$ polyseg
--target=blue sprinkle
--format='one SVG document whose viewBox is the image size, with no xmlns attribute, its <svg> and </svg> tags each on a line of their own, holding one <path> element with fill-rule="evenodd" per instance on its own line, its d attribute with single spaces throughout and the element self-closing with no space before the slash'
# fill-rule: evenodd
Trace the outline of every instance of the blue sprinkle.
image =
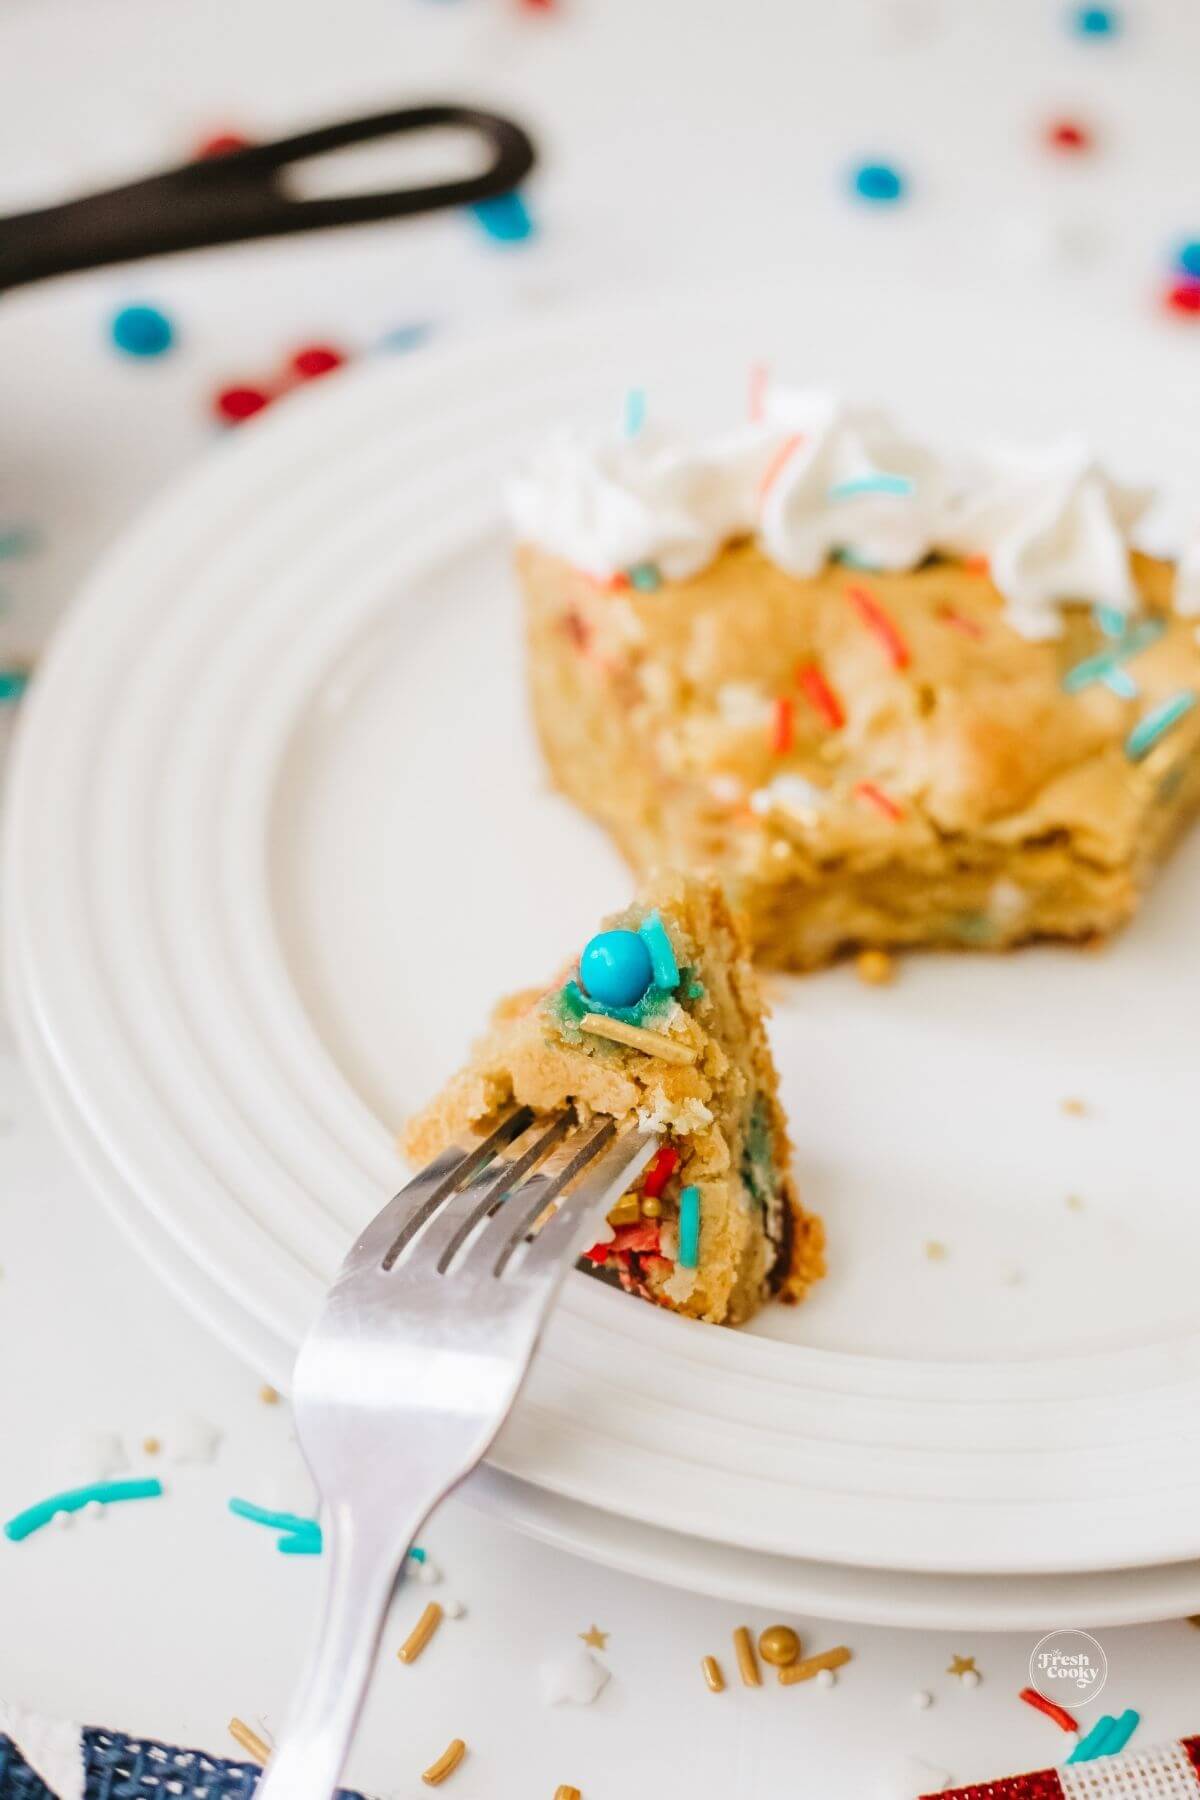
<svg viewBox="0 0 1200 1800">
<path fill-rule="evenodd" d="M 662 575 L 654 563 L 642 563 L 628 569 L 628 578 L 634 589 L 644 592 L 655 592 L 662 584 Z"/>
<path fill-rule="evenodd" d="M 1093 38 L 1113 37 L 1121 30 L 1121 16 L 1114 8 L 1096 5 L 1084 5 L 1076 8 L 1071 15 L 1071 26 L 1078 36 Z"/>
<path fill-rule="evenodd" d="M 1161 637 L 1166 628 L 1163 620 L 1151 618 L 1135 626 L 1109 650 L 1098 653 L 1073 666 L 1062 678 L 1062 688 L 1069 693 L 1077 693 L 1095 681 L 1106 682 L 1111 674 L 1119 665 L 1147 649 Z"/>
<path fill-rule="evenodd" d="M 680 978 L 679 970 L 671 941 L 657 911 L 653 911 L 641 924 L 638 934 L 646 945 L 650 955 L 655 986 L 664 990 L 673 990 L 678 986 Z"/>
<path fill-rule="evenodd" d="M 625 396 L 624 429 L 627 438 L 636 438 L 645 427 L 646 413 L 646 399 L 645 390 L 639 387 L 630 389 Z"/>
<path fill-rule="evenodd" d="M 681 1191 L 678 1236 L 678 1264 L 681 1268 L 694 1269 L 698 1266 L 700 1234 L 700 1192 L 697 1186 L 687 1186 Z"/>
<path fill-rule="evenodd" d="M 1145 715 L 1131 731 L 1125 741 L 1125 751 L 1130 760 L 1137 761 L 1144 757 L 1165 734 L 1196 706 L 1196 692 L 1185 690 L 1171 697 Z"/>
<path fill-rule="evenodd" d="M 162 1496 L 163 1490 L 161 1482 L 155 1478 L 117 1481 L 99 1481 L 80 1488 L 53 1495 L 15 1515 L 4 1524 L 4 1535 L 11 1541 L 21 1541 L 46 1525 L 59 1513 L 75 1513 L 94 1501 L 104 1504 Z"/>
<path fill-rule="evenodd" d="M 384 352 L 403 353 L 418 347 L 429 336 L 433 329 L 431 322 L 418 322 L 398 327 L 384 334 L 376 346 Z"/>
<path fill-rule="evenodd" d="M 474 203 L 470 209 L 479 223 L 492 239 L 500 243 L 513 243 L 526 240 L 534 235 L 534 223 L 522 197 L 517 190 Z"/>
<path fill-rule="evenodd" d="M 121 308 L 110 322 L 110 336 L 115 347 L 123 353 L 136 358 L 151 358 L 161 355 L 171 348 L 175 337 L 174 327 L 166 314 L 156 307 L 146 304 L 136 304 Z"/>
<path fill-rule="evenodd" d="M 839 501 L 877 493 L 894 496 L 909 496 L 915 491 L 914 480 L 904 476 L 882 472 L 877 472 L 837 483 L 828 490 L 828 500 Z"/>
<path fill-rule="evenodd" d="M 1179 269 L 1185 275 L 1193 279 L 1200 279 L 1200 239 L 1186 241 L 1180 246 L 1176 258 Z"/>
<path fill-rule="evenodd" d="M 1099 629 L 1108 637 L 1118 639 L 1124 636 L 1128 622 L 1124 614 L 1114 608 L 1098 604 L 1093 611 L 1093 617 Z"/>
<path fill-rule="evenodd" d="M 629 930 L 617 929 L 599 933 L 588 942 L 580 958 L 579 979 L 585 995 L 595 997 L 607 1006 L 623 1008 L 634 1006 L 646 993 L 653 982 L 654 972 L 650 947 L 639 934 Z"/>
<path fill-rule="evenodd" d="M 14 667 L 0 667 L 0 703 L 11 703 L 19 700 L 26 691 L 29 681 L 29 671 Z"/>
<path fill-rule="evenodd" d="M 1139 692 L 1137 684 L 1125 670 L 1119 667 L 1112 667 L 1099 678 L 1106 687 L 1120 698 L 1129 699 L 1136 698 Z"/>
<path fill-rule="evenodd" d="M 892 165 L 880 162 L 860 164 L 853 172 L 852 179 L 853 190 L 859 198 L 872 203 L 887 204 L 896 202 L 903 198 L 906 188 L 906 181 L 900 171 Z"/>
</svg>

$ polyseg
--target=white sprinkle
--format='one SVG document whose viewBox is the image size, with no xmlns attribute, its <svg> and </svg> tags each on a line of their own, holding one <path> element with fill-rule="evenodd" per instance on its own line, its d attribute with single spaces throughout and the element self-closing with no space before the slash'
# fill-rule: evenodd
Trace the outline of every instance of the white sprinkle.
<svg viewBox="0 0 1200 1800">
<path fill-rule="evenodd" d="M 912 1703 L 917 1710 L 927 1710 L 933 1705 L 934 1695 L 928 1690 L 918 1690 L 912 1696 Z"/>
<path fill-rule="evenodd" d="M 837 1682 L 837 1672 L 829 1667 L 818 1671 L 816 1681 L 817 1686 L 823 1689 L 831 1689 Z"/>
<path fill-rule="evenodd" d="M 440 1568 L 427 1553 L 424 1560 L 415 1560 L 416 1580 L 423 1585 L 435 1585 L 441 1581 L 443 1575 Z"/>
<path fill-rule="evenodd" d="M 585 1648 L 579 1646 L 539 1666 L 539 1684 L 543 1701 L 549 1705 L 565 1702 L 582 1705 L 592 1703 L 610 1679 L 610 1672 Z"/>
<path fill-rule="evenodd" d="M 448 1598 L 442 1603 L 444 1615 L 452 1619 L 461 1619 L 465 1614 L 465 1608 L 462 1602 L 455 1598 Z"/>
<path fill-rule="evenodd" d="M 106 1506 L 101 1500 L 93 1498 L 86 1503 L 83 1509 L 85 1516 L 92 1519 L 98 1519 L 104 1517 L 106 1512 Z"/>
<path fill-rule="evenodd" d="M 73 1522 L 73 1516 L 71 1512 L 66 1510 L 59 1510 L 53 1516 L 53 1527 L 59 1530 L 69 1529 Z"/>
<path fill-rule="evenodd" d="M 960 1678 L 963 1686 L 972 1689 L 978 1688 L 981 1682 L 982 1678 L 979 1672 L 973 1669 L 969 1669 L 964 1672 Z"/>
</svg>

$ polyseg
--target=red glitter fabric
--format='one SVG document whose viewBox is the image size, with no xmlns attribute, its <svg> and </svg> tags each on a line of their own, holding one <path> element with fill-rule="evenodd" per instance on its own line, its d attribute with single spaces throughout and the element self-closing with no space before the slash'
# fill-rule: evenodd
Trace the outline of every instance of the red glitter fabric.
<svg viewBox="0 0 1200 1800">
<path fill-rule="evenodd" d="M 1200 1736 L 1191 1736 L 1180 1741 L 1192 1767 L 1196 1772 L 1200 1781 Z"/>
<path fill-rule="evenodd" d="M 947 1790 L 939 1796 L 931 1795 L 920 1796 L 918 1800 L 1063 1800 L 1063 1790 L 1056 1771 L 1049 1769 L 1018 1776 L 997 1782 Z"/>
</svg>

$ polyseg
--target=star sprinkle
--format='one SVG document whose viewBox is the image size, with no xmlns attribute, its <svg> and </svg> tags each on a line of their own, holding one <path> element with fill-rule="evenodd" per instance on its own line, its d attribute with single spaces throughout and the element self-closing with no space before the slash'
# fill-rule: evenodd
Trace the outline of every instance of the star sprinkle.
<svg viewBox="0 0 1200 1800">
<path fill-rule="evenodd" d="M 602 1631 L 593 1624 L 587 1632 L 578 1634 L 583 1643 L 593 1649 L 601 1651 L 606 1650 L 609 1633 Z"/>
<path fill-rule="evenodd" d="M 946 1672 L 951 1675 L 960 1677 L 970 1674 L 977 1673 L 974 1656 L 965 1657 L 954 1655 L 951 1663 Z"/>
</svg>

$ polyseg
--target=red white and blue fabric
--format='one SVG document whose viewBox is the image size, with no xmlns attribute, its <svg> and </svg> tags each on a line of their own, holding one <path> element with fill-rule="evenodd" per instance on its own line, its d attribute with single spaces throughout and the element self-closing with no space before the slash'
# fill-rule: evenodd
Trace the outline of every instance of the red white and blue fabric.
<svg viewBox="0 0 1200 1800">
<path fill-rule="evenodd" d="M 923 1795 L 919 1800 L 1200 1800 L 1200 1735 L 1154 1749 L 1122 1754 L 1072 1766 L 1038 1771 L 990 1782 L 945 1790 L 939 1796 Z"/>
</svg>

